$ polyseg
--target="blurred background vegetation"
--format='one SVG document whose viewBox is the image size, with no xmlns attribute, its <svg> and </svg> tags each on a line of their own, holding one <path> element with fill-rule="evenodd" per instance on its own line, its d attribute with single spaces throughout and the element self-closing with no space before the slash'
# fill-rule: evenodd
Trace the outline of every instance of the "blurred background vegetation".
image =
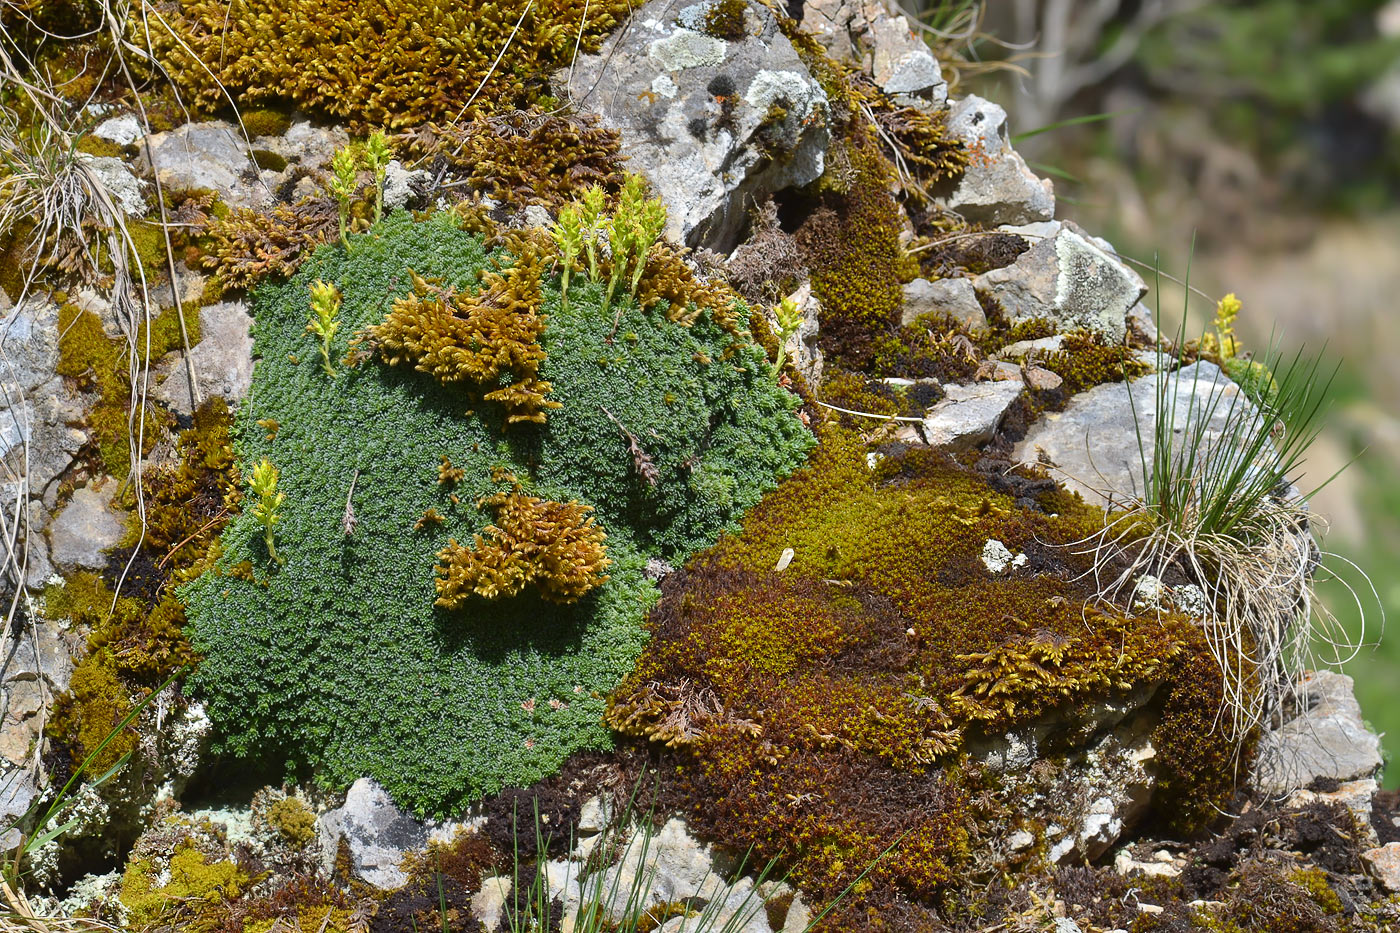
<svg viewBox="0 0 1400 933">
<path fill-rule="evenodd" d="M 978 93 L 1007 107 L 1017 148 L 1040 174 L 1054 177 L 1060 214 L 1111 240 L 1121 253 L 1180 277 L 1215 298 L 1233 291 L 1245 302 L 1238 326 L 1248 347 L 1264 348 L 1273 337 L 1289 350 L 1304 346 L 1340 363 L 1327 429 L 1310 454 L 1304 489 L 1356 461 L 1312 500 L 1313 508 L 1327 523 L 1322 546 L 1335 554 L 1324 566 L 1364 594 L 1359 608 L 1340 580 L 1322 588 L 1332 607 L 1355 633 L 1365 627 L 1366 648 L 1347 664 L 1368 721 L 1383 733 L 1389 759 L 1400 759 L 1400 630 L 1383 637 L 1380 610 L 1400 626 L 1400 192 L 1400 0 L 903 0 L 945 62 L 957 95 Z M 1186 291 L 1164 278 L 1155 301 L 1166 329 L 1175 329 L 1186 306 Z M 1189 306 L 1190 328 L 1199 334 L 1214 304 L 1193 296 Z M 1400 786 L 1399 766 L 1387 769 L 1386 787 Z M 1378 602 L 1350 560 L 1374 582 Z"/>
</svg>

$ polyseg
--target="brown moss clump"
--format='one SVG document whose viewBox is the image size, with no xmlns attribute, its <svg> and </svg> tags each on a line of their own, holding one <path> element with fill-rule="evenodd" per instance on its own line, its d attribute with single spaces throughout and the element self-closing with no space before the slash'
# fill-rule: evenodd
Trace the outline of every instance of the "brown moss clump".
<svg viewBox="0 0 1400 933">
<path fill-rule="evenodd" d="M 268 823 L 288 845 L 295 849 L 304 848 L 316 838 L 316 816 L 298 797 L 286 797 L 268 806 L 265 814 Z"/>
<path fill-rule="evenodd" d="M 239 114 L 244 129 L 249 137 L 272 136 L 280 136 L 286 133 L 291 125 L 291 117 L 285 112 L 270 108 L 256 108 L 247 110 Z"/>
<path fill-rule="evenodd" d="M 241 207 L 211 222 L 206 231 L 203 262 L 205 268 L 213 271 L 223 288 L 246 288 L 267 276 L 287 277 L 294 273 L 302 261 L 317 246 L 338 236 L 338 208 L 331 197 L 305 197 L 294 204 L 279 204 L 265 212 Z"/>
<path fill-rule="evenodd" d="M 224 924 L 232 904 L 248 887 L 253 878 L 232 860 L 215 858 L 204 852 L 192 841 L 186 841 L 170 857 L 168 871 L 161 872 L 152 858 L 147 857 L 135 858 L 125 867 L 118 896 L 125 907 L 132 930 L 177 929 L 194 933 L 213 933 Z"/>
<path fill-rule="evenodd" d="M 536 250 L 526 249 L 505 273 L 485 273 L 482 289 L 477 294 L 455 293 L 433 286 L 415 274 L 413 295 L 396 300 L 382 324 L 369 328 L 369 338 L 380 358 L 390 365 L 410 365 L 447 385 L 467 385 L 484 401 L 501 403 L 508 423 L 527 422 L 544 423 L 547 410 L 560 404 L 546 398 L 550 384 L 537 378 L 545 354 L 539 343 L 546 323 L 540 309 L 543 298 L 541 283 L 542 261 Z"/>
<path fill-rule="evenodd" d="M 202 404 L 194 413 L 192 426 L 177 437 L 177 462 L 148 467 L 143 478 L 146 519 L 143 538 L 139 522 L 133 521 L 128 531 L 126 544 L 133 547 L 139 539 L 146 552 L 159 562 L 165 579 L 200 565 L 242 497 L 229 432 L 232 416 L 224 399 L 215 397 Z"/>
<path fill-rule="evenodd" d="M 228 432 L 231 419 L 225 402 L 215 398 L 196 411 L 192 428 L 182 432 L 176 444 L 179 458 L 176 464 L 148 467 L 143 478 L 147 521 L 143 536 L 138 516 L 132 512 L 125 545 L 119 565 L 128 570 L 122 592 L 116 595 L 108 581 L 98 574 L 79 573 L 45 592 L 45 614 L 52 618 L 66 618 L 87 635 L 88 654 L 77 663 L 68 692 L 60 696 L 46 730 L 73 767 L 82 762 L 133 707 L 137 699 L 164 683 L 172 673 L 199 660 L 185 633 L 185 611 L 175 587 L 203 569 L 211 547 L 237 505 L 239 493 Z M 93 766 L 97 774 L 135 746 L 135 732 L 129 729 L 105 748 Z"/>
<path fill-rule="evenodd" d="M 574 200 L 583 189 L 595 184 L 614 194 L 624 183 L 618 131 L 601 126 L 593 115 L 559 115 L 534 109 L 513 111 L 460 124 L 428 125 L 416 129 L 408 139 L 410 150 L 422 156 L 442 158 L 452 170 L 468 179 L 472 188 L 511 206 L 542 205 L 554 210 Z"/>
<path fill-rule="evenodd" d="M 438 555 L 436 604 L 449 610 L 462 607 L 473 595 L 489 599 L 514 596 L 533 585 L 544 599 L 559 603 L 573 603 L 609 579 L 604 571 L 610 563 L 604 547 L 605 534 L 594 522 L 591 508 L 575 501 L 560 503 L 527 496 L 516 483 L 511 491 L 484 496 L 477 505 L 494 510 L 496 523 L 485 528 L 487 540 L 477 534 L 472 548 L 461 545 L 454 538 Z"/>
<path fill-rule="evenodd" d="M 899 838 L 905 841 L 868 876 L 867 907 L 909 898 L 937 904 L 973 861 L 972 838 L 1010 811 L 985 804 L 986 785 L 958 758 L 969 738 L 1000 734 L 1053 713 L 1167 683 L 1169 720 L 1155 739 L 1173 747 L 1172 730 L 1189 724 L 1194 735 L 1174 746 L 1165 767 L 1192 769 L 1177 781 L 1201 780 L 1210 794 L 1234 784 L 1225 741 L 1210 722 L 1220 705 L 1208 689 L 1213 662 L 1192 622 L 1179 616 L 1139 619 L 1096 608 L 1083 576 L 1089 558 L 1066 546 L 1102 526 L 1102 513 L 1069 499 L 1057 517 L 1027 510 L 939 453 L 922 449 L 890 454 L 871 470 L 857 434 L 828 426 L 810 467 L 794 475 L 749 513 L 741 535 L 726 538 L 663 584 L 663 600 L 649 618 L 653 637 L 635 672 L 614 694 L 607 721 L 621 732 L 667 747 L 693 820 L 716 839 L 790 862 L 796 882 L 820 897 L 833 896 Z M 981 548 L 990 537 L 1028 555 L 1026 567 L 995 577 L 981 564 Z M 787 548 L 793 552 L 785 570 L 775 570 Z"/>
<path fill-rule="evenodd" d="M 56 700 L 45 730 L 46 735 L 61 742 L 68 755 L 70 769 L 85 761 L 89 761 L 88 773 L 100 774 L 111 768 L 125 755 L 137 748 L 138 734 L 130 727 L 111 735 L 133 708 L 132 700 L 117 674 L 111 651 L 98 650 L 74 668 L 68 691 Z"/>
<path fill-rule="evenodd" d="M 568 63 L 581 34 L 584 52 L 596 50 L 599 40 L 619 24 L 629 8 L 622 0 L 600 0 L 587 6 L 568 0 L 520 0 L 430 7 L 390 2 L 368 6 L 351 0 L 255 0 L 232 11 L 214 0 L 176 0 L 153 37 L 161 64 L 194 103 L 212 112 L 225 104 L 224 88 L 243 104 L 290 101 L 297 107 L 362 124 L 397 127 L 458 120 L 470 99 L 469 116 L 527 105 L 545 91 L 541 77 Z M 492 65 L 508 42 L 510 51 L 506 68 Z"/>
<path fill-rule="evenodd" d="M 1100 384 L 1136 378 L 1147 374 L 1151 367 L 1134 356 L 1133 350 L 1125 346 L 1107 344 L 1101 336 L 1086 332 L 1066 334 L 1059 350 L 1048 356 L 1038 364 L 1064 378 L 1064 390 L 1069 394 L 1079 393 Z"/>
<path fill-rule="evenodd" d="M 732 41 L 742 40 L 747 34 L 746 12 L 747 4 L 744 0 L 715 0 L 706 12 L 703 25 L 704 31 L 713 37 Z"/>
</svg>

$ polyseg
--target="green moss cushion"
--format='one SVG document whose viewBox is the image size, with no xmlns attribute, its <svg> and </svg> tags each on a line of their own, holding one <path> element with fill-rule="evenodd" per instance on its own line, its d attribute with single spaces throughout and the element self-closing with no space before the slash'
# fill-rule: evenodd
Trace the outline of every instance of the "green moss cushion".
<svg viewBox="0 0 1400 933">
<path fill-rule="evenodd" d="M 411 291 L 410 270 L 460 289 L 475 289 L 478 271 L 511 261 L 441 217 L 418 223 L 397 214 L 354 242 L 349 257 L 338 247 L 322 247 L 291 281 L 263 286 L 254 295 L 256 365 L 251 393 L 238 411 L 234 447 L 244 467 L 265 457 L 279 468 L 286 500 L 275 540 L 286 565 L 269 562 L 260 527 L 246 511 L 224 533 L 219 567 L 182 591 L 203 662 L 191 681 L 221 732 L 224 749 L 243 756 L 281 756 L 336 783 L 373 775 L 401 802 L 422 812 L 447 813 L 473 798 L 540 778 L 578 748 L 605 744 L 602 697 L 629 671 L 645 640 L 642 622 L 657 593 L 642 571 L 649 556 L 678 562 L 730 529 L 775 481 L 802 463 L 813 441 L 792 412 L 797 400 L 777 386 L 760 349 L 739 343 L 703 316 L 687 328 L 626 303 L 613 340 L 614 312 L 602 313 L 600 288 L 575 275 L 567 309 L 561 309 L 555 277 L 545 288 L 542 378 L 553 384 L 548 424 L 503 426 L 500 409 L 405 367 L 389 367 L 371 358 L 326 377 L 315 338 L 305 332 L 312 281 L 334 282 L 344 297 L 334 356 L 342 355 L 352 334 L 383 320 L 393 301 Z M 530 593 L 450 611 L 434 607 L 434 556 L 453 538 L 466 544 L 491 521 L 476 500 L 503 487 L 491 477 L 497 467 L 515 475 L 532 496 L 591 505 L 607 536 L 610 581 L 573 606 L 548 603 Z M 660 470 L 654 487 L 640 477 L 620 422 Z M 453 488 L 438 482 L 442 457 L 466 473 Z M 348 537 L 341 523 L 353 478 L 356 531 Z M 429 508 L 446 521 L 414 527 Z"/>
</svg>

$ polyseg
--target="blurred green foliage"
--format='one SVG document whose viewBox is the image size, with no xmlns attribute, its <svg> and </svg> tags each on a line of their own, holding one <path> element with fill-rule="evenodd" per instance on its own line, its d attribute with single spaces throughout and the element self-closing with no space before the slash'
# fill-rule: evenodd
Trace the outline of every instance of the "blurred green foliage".
<svg viewBox="0 0 1400 933">
<path fill-rule="evenodd" d="M 1250 150 L 1267 168 L 1285 168 L 1296 195 L 1317 197 L 1383 178 L 1390 185 L 1400 180 L 1400 151 L 1393 134 L 1364 114 L 1357 101 L 1365 89 L 1400 59 L 1400 37 L 1379 36 L 1375 19 L 1385 0 L 1234 0 L 1206 4 L 1169 18 L 1144 36 L 1136 57 L 1148 84 L 1160 94 L 1169 94 L 1204 112 L 1220 136 Z M 1104 36 L 1105 45 L 1115 38 L 1112 33 Z"/>
</svg>

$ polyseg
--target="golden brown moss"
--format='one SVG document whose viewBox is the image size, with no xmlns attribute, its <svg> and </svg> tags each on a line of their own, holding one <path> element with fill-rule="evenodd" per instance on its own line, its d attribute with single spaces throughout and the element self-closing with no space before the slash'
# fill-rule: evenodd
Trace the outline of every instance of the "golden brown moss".
<svg viewBox="0 0 1400 933">
<path fill-rule="evenodd" d="M 204 267 L 213 271 L 222 288 L 247 288 L 266 276 L 290 277 L 314 247 L 335 238 L 338 232 L 338 209 L 333 199 L 325 196 L 306 197 L 294 204 L 280 204 L 266 212 L 245 208 L 236 209 L 225 217 L 216 219 L 208 226 L 203 261 Z"/>
<path fill-rule="evenodd" d="M 539 204 L 555 210 L 577 198 L 582 189 L 595 184 L 614 194 L 623 184 L 618 131 L 601 126 L 593 115 L 564 115 L 522 110 L 458 124 L 419 126 L 408 138 L 410 152 L 426 157 L 439 158 L 470 182 L 471 188 L 514 207 Z"/>
<path fill-rule="evenodd" d="M 119 898 L 128 911 L 128 919 L 132 929 L 177 929 L 194 933 L 211 933 L 221 925 L 230 903 L 240 896 L 253 879 L 231 860 L 213 860 L 192 843 L 185 843 L 170 858 L 168 874 L 159 872 L 151 860 L 139 857 L 128 864 L 122 876 Z"/>
<path fill-rule="evenodd" d="M 837 145 L 822 183 L 828 188 L 819 207 L 797 232 L 797 240 L 811 273 L 812 289 L 823 307 L 822 346 L 837 363 L 862 370 L 870 360 L 872 338 L 896 329 L 903 303 L 902 283 L 913 277 L 913 267 L 899 243 L 901 224 L 899 207 L 891 193 L 893 171 L 878 150 L 874 132 L 868 124 Z"/>
<path fill-rule="evenodd" d="M 608 579 L 604 532 L 596 526 L 589 507 L 576 502 L 560 503 L 527 496 L 516 483 L 511 491 L 495 493 L 480 500 L 478 506 L 494 510 L 496 523 L 485 528 L 486 539 L 477 534 L 472 548 L 461 545 L 454 539 L 438 555 L 436 604 L 447 609 L 458 609 L 474 595 L 488 599 L 515 596 L 531 585 L 537 588 L 543 598 L 555 602 L 572 604 Z"/>
<path fill-rule="evenodd" d="M 669 747 L 693 819 L 714 836 L 767 857 L 789 858 L 796 881 L 819 897 L 834 895 L 898 837 L 906 840 L 871 872 L 872 904 L 902 895 L 935 902 L 971 860 L 973 827 L 991 811 L 971 803 L 986 790 L 956 763 L 968 737 L 999 734 L 1054 712 L 1178 679 L 1180 665 L 1191 662 L 1199 691 L 1220 677 L 1191 622 L 1179 617 L 1139 619 L 1095 608 L 1082 577 L 1088 558 L 1065 546 L 1102 526 L 1101 513 L 1067 498 L 1058 517 L 1023 510 L 1008 496 L 934 451 L 919 450 L 889 456 L 872 469 L 858 435 L 828 425 L 812 461 L 748 514 L 742 534 L 726 538 L 664 584 L 662 601 L 649 620 L 654 635 L 635 672 L 614 695 L 607 719 L 618 731 Z M 1187 689 L 1171 694 L 1169 730 L 1190 723 L 1204 753 L 1180 746 L 1173 760 L 1211 791 L 1231 785 L 1233 773 L 1212 755 L 1214 697 Z M 981 563 L 981 548 L 990 537 L 1028 556 L 1027 567 L 994 577 Z"/>
<path fill-rule="evenodd" d="M 304 848 L 316 838 L 316 816 L 298 797 L 286 797 L 275 802 L 267 808 L 266 817 L 268 823 L 288 845 L 295 849 Z"/>
<path fill-rule="evenodd" d="M 479 293 L 454 293 L 433 286 L 415 274 L 413 295 L 396 300 L 382 324 L 369 328 L 370 340 L 380 358 L 390 365 L 410 365 L 447 385 L 468 385 L 481 400 L 500 403 L 505 410 L 507 423 L 527 422 L 544 423 L 547 410 L 559 404 L 546 398 L 551 385 L 538 379 L 539 366 L 546 356 L 538 343 L 545 327 L 545 317 L 539 313 L 543 297 L 541 282 L 541 257 L 532 249 L 527 249 L 505 273 L 486 272 Z"/>
<path fill-rule="evenodd" d="M 125 478 L 130 471 L 132 438 L 139 435 L 142 440 L 140 455 L 145 456 L 153 448 L 169 419 L 163 412 L 148 404 L 142 406 L 138 418 L 133 415 L 128 350 L 125 342 L 107 335 L 97 314 L 64 304 L 59 311 L 59 359 L 54 371 L 74 381 L 78 389 L 97 393 L 86 418 L 92 435 L 91 444 L 99 464 L 106 472 L 119 478 Z"/>
<path fill-rule="evenodd" d="M 68 752 L 70 768 L 89 760 L 88 773 L 102 774 L 137 746 L 138 737 L 134 728 L 129 727 L 113 735 L 118 726 L 133 708 L 132 700 L 118 676 L 111 652 L 99 649 L 75 667 L 67 692 L 57 698 L 45 730 L 46 735 L 62 743 Z"/>
<path fill-rule="evenodd" d="M 580 34 L 585 53 L 622 20 L 629 8 L 623 0 L 600 0 L 585 6 L 572 0 L 501 0 L 486 4 L 424 6 L 391 2 L 369 6 L 350 0 L 254 0 L 233 10 L 215 0 L 178 0 L 165 19 L 173 32 L 156 29 L 154 39 L 164 69 L 198 105 L 212 111 L 226 104 L 225 89 L 244 104 L 289 100 L 299 108 L 370 125 L 400 127 L 433 120 L 445 123 L 460 119 L 470 99 L 469 116 L 525 106 L 542 93 L 542 77 L 568 62 Z M 509 42 L 509 67 L 491 66 Z"/>
</svg>

